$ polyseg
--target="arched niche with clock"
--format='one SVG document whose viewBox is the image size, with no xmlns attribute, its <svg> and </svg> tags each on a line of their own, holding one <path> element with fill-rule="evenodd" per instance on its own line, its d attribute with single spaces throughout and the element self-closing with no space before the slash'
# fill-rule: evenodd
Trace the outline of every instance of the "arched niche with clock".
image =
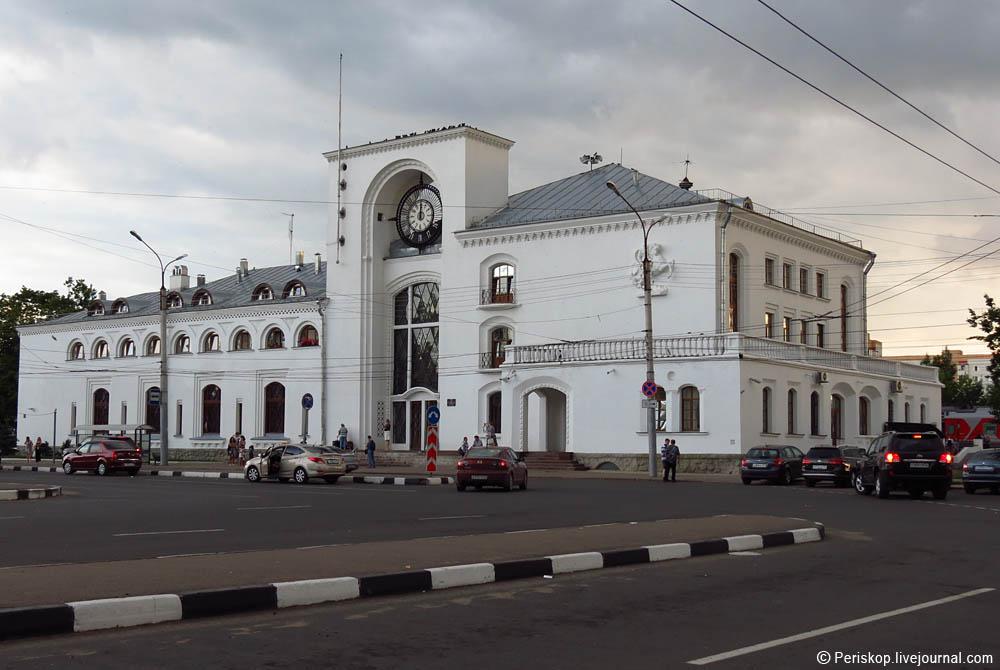
<svg viewBox="0 0 1000 670">
<path fill-rule="evenodd" d="M 389 245 L 389 258 L 435 253 L 439 252 L 443 223 L 443 205 L 440 191 L 432 184 L 426 183 L 424 174 L 419 174 L 418 178 L 400 186 L 393 214 L 388 220 L 389 224 L 395 226 L 395 234 Z M 391 202 L 395 199 L 386 198 Z"/>
</svg>

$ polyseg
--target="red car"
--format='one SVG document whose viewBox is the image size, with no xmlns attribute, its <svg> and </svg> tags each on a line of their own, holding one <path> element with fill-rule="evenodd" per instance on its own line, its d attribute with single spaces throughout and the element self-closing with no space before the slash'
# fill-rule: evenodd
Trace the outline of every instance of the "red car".
<svg viewBox="0 0 1000 670">
<path fill-rule="evenodd" d="M 467 486 L 472 486 L 478 490 L 485 486 L 499 486 L 509 491 L 516 485 L 522 490 L 526 490 L 528 471 L 522 457 L 516 454 L 511 448 L 472 448 L 457 464 L 457 472 L 456 483 L 458 491 L 464 491 Z"/>
<path fill-rule="evenodd" d="M 66 474 L 71 474 L 76 471 L 92 471 L 102 476 L 115 471 L 123 470 L 134 476 L 141 469 L 142 457 L 141 449 L 137 447 L 132 439 L 126 438 L 94 437 L 86 440 L 77 449 L 63 456 L 63 469 Z"/>
</svg>

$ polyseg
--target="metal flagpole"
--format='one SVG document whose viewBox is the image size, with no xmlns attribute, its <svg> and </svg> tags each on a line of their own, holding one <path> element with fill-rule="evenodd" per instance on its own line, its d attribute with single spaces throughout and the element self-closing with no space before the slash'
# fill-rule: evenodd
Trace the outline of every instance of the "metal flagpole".
<svg viewBox="0 0 1000 670">
<path fill-rule="evenodd" d="M 342 73 L 343 53 L 339 54 L 338 104 L 338 144 L 336 176 L 337 204 L 337 214 L 336 264 L 340 264 L 340 252 L 342 235 L 341 232 L 341 189 L 340 184 L 342 177 L 342 164 L 341 160 L 342 146 L 342 82 L 343 78 Z"/>
</svg>

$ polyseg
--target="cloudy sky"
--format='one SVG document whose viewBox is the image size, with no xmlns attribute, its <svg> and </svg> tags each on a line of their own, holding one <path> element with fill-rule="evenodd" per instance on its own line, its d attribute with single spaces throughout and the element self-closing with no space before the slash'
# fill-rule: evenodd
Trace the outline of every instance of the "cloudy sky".
<svg viewBox="0 0 1000 670">
<path fill-rule="evenodd" d="M 148 254 L 127 235 L 133 227 L 166 253 L 190 253 L 190 269 L 216 279 L 246 255 L 258 267 L 287 261 L 286 211 L 296 212 L 296 248 L 322 252 L 326 208 L 316 205 L 59 193 L 31 188 L 309 200 L 326 199 L 324 151 L 336 147 L 337 54 L 344 55 L 344 141 L 351 144 L 463 121 L 518 141 L 511 153 L 511 188 L 517 191 L 580 171 L 579 154 L 595 151 L 655 176 L 676 182 L 690 153 L 695 188 L 720 187 L 847 233 L 878 254 L 869 293 L 879 291 L 1000 236 L 1000 218 L 885 216 L 890 215 L 1000 213 L 997 195 L 929 159 L 813 92 L 665 0 L 616 3 L 582 0 L 440 2 L 198 1 L 145 2 L 12 0 L 0 4 L 0 221 L 0 291 L 58 287 L 67 275 L 84 277 L 113 296 L 141 292 L 156 283 Z M 987 152 L 1000 157 L 1000 87 L 996 86 L 1000 3 L 963 1 L 956 12 L 938 2 L 770 0 L 777 9 Z M 850 70 L 753 0 L 684 0 L 694 9 L 904 136 L 999 189 L 1000 165 L 970 149 Z M 879 305 L 872 298 L 870 328 L 891 353 L 920 353 L 947 345 L 973 351 L 963 308 L 980 305 L 983 292 L 996 293 L 1000 251 L 967 268 Z"/>
</svg>

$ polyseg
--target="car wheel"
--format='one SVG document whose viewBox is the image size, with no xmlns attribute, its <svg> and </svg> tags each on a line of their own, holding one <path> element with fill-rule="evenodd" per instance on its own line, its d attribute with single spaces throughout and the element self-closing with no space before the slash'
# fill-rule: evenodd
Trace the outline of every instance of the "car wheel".
<svg viewBox="0 0 1000 670">
<path fill-rule="evenodd" d="M 793 481 L 793 477 L 790 469 L 786 468 L 780 477 L 779 483 L 783 485 L 791 485 Z"/>
<path fill-rule="evenodd" d="M 97 475 L 101 476 L 105 476 L 108 472 L 108 468 L 105 462 L 102 461 L 98 463 L 96 471 Z"/>
<path fill-rule="evenodd" d="M 945 500 L 947 496 L 950 489 L 950 484 L 947 484 L 932 491 L 934 500 Z"/>
<path fill-rule="evenodd" d="M 511 491 L 513 487 L 513 475 L 509 473 L 503 485 L 503 489 L 506 491 Z"/>
<path fill-rule="evenodd" d="M 307 484 L 309 477 L 306 471 L 303 467 L 297 467 L 293 474 L 293 478 L 296 484 Z"/>
<path fill-rule="evenodd" d="M 466 489 L 466 485 L 461 483 L 456 483 L 456 488 L 458 492 L 464 492 Z"/>
<path fill-rule="evenodd" d="M 249 482 L 255 483 L 260 481 L 260 473 L 259 469 L 255 466 L 251 466 L 246 470 L 245 477 Z"/>
<path fill-rule="evenodd" d="M 816 481 L 808 478 L 805 478 L 805 483 L 807 487 L 815 487 L 816 483 Z"/>
<path fill-rule="evenodd" d="M 527 478 L 527 474 L 525 474 L 523 480 L 519 486 L 520 490 L 522 490 L 522 491 L 527 489 L 528 480 Z"/>
<path fill-rule="evenodd" d="M 908 491 L 910 499 L 919 499 L 923 497 L 924 491 L 920 489 L 912 489 Z"/>
<path fill-rule="evenodd" d="M 74 472 L 73 466 L 71 461 L 68 460 L 63 462 L 63 469 L 64 473 L 68 475 Z"/>
<path fill-rule="evenodd" d="M 876 496 L 881 499 L 885 499 L 889 497 L 890 491 L 888 484 L 888 477 L 885 472 L 881 472 L 876 475 L 875 487 L 874 491 Z"/>
<path fill-rule="evenodd" d="M 860 495 L 870 495 L 873 489 L 863 484 L 863 478 L 859 475 L 855 475 L 853 478 L 855 491 Z"/>
<path fill-rule="evenodd" d="M 749 478 L 744 477 L 743 479 L 742 477 L 742 481 L 744 485 L 750 485 L 752 480 Z"/>
<path fill-rule="evenodd" d="M 970 484 L 965 484 L 964 489 L 967 494 L 975 494 L 976 490 L 976 487 Z M 991 492 L 995 492 L 995 489 L 991 489 Z"/>
</svg>

